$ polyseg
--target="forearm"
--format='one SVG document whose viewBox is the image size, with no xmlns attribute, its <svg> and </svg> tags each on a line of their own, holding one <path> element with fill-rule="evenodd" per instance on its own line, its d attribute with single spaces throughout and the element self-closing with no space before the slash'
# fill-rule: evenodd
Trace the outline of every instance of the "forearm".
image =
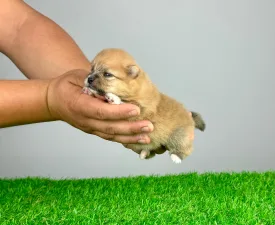
<svg viewBox="0 0 275 225">
<path fill-rule="evenodd" d="M 0 81 L 0 88 L 1 92 L 0 97 L 0 128 L 18 125 L 28 124 L 42 122 L 52 121 L 54 120 L 50 114 L 47 105 L 47 90 L 49 82 L 48 80 L 25 80 L 21 81 Z"/>
<path fill-rule="evenodd" d="M 18 29 L 13 29 L 14 33 L 10 32 L 8 35 L 12 37 L 6 40 L 7 44 L 3 45 L 3 53 L 9 57 L 24 74 L 27 77 L 31 79 L 38 78 L 50 78 L 58 76 L 72 69 L 81 69 L 90 70 L 90 63 L 73 39 L 59 26 L 51 20 L 33 9 L 22 1 L 14 0 L 13 1 L 9 0 L 9 1 L 13 2 L 12 8 L 13 12 L 9 14 L 9 21 L 16 21 L 12 23 Z"/>
</svg>

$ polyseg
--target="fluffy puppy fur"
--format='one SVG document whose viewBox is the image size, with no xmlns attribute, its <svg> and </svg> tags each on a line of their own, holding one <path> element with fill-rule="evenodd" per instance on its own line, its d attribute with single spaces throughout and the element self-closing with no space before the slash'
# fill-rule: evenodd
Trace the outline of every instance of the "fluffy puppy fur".
<svg viewBox="0 0 275 225">
<path fill-rule="evenodd" d="M 84 85 L 83 92 L 97 97 L 104 98 L 111 104 L 131 103 L 140 107 L 141 111 L 140 115 L 134 118 L 130 119 L 131 121 L 142 120 L 148 120 L 152 122 L 154 126 L 154 130 L 149 135 L 151 142 L 148 144 L 125 144 L 124 146 L 139 153 L 141 159 L 147 159 L 151 158 L 156 154 L 161 154 L 168 150 L 172 159 L 175 163 L 179 163 L 193 151 L 193 141 L 190 137 L 196 127 L 204 132 L 205 124 L 200 114 L 193 112 L 188 112 L 182 104 L 160 92 L 157 88 L 151 81 L 145 71 L 138 65 L 133 57 L 123 50 L 111 48 L 112 49 L 105 49 L 98 53 L 91 63 L 91 72 L 85 80 Z"/>
</svg>

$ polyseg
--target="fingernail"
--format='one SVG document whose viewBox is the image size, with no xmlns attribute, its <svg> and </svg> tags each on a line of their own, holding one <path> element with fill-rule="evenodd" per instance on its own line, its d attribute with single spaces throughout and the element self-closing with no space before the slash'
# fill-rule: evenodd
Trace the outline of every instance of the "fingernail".
<svg viewBox="0 0 275 225">
<path fill-rule="evenodd" d="M 138 143 L 144 144 L 145 142 L 146 144 L 146 139 L 145 141 L 146 136 L 144 135 L 140 135 L 139 138 Z"/>
<path fill-rule="evenodd" d="M 149 127 L 142 127 L 141 130 L 143 132 L 149 132 L 150 131 Z"/>
<path fill-rule="evenodd" d="M 135 110 L 137 109 L 133 110 L 129 112 L 129 116 L 137 116 L 139 114 L 137 110 Z"/>
<path fill-rule="evenodd" d="M 147 142 L 143 139 L 137 141 L 139 142 L 137 143 L 144 144 Z"/>
<path fill-rule="evenodd" d="M 148 124 L 147 126 L 141 128 L 141 131 L 144 132 L 149 132 L 153 130 L 153 125 L 152 124 Z"/>
</svg>

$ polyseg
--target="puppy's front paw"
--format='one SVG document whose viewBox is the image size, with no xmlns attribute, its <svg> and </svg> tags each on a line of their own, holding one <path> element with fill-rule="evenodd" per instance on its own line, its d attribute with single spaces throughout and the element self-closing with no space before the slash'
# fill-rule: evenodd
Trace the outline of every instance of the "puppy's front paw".
<svg viewBox="0 0 275 225">
<path fill-rule="evenodd" d="M 142 150 L 139 156 L 141 160 L 142 159 L 146 159 L 146 158 L 149 154 L 148 155 L 148 151 L 144 150 Z"/>
<path fill-rule="evenodd" d="M 111 93 L 107 93 L 106 92 L 105 97 L 108 102 L 108 103 L 113 104 L 121 104 L 121 99 L 117 96 Z"/>
<path fill-rule="evenodd" d="M 170 156 L 172 161 L 177 164 L 181 163 L 181 159 L 176 155 L 175 154 L 171 154 L 171 156 Z"/>
<path fill-rule="evenodd" d="M 153 151 L 142 150 L 140 154 L 139 155 L 140 159 L 147 159 L 147 160 L 152 158 L 155 157 L 155 152 Z"/>
<path fill-rule="evenodd" d="M 86 94 L 90 95 L 91 92 L 88 87 L 83 87 L 82 91 L 85 95 Z"/>
<path fill-rule="evenodd" d="M 87 94 L 91 96 L 93 95 L 94 97 L 95 92 L 96 91 L 94 91 L 88 87 L 83 87 L 82 92 L 85 94 Z"/>
</svg>

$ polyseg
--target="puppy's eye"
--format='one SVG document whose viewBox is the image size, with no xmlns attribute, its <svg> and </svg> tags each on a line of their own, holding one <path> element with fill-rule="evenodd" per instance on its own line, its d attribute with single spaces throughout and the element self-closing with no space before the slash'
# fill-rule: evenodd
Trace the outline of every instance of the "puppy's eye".
<svg viewBox="0 0 275 225">
<path fill-rule="evenodd" d="M 105 72 L 104 75 L 104 77 L 108 78 L 113 77 L 113 74 Z"/>
</svg>

